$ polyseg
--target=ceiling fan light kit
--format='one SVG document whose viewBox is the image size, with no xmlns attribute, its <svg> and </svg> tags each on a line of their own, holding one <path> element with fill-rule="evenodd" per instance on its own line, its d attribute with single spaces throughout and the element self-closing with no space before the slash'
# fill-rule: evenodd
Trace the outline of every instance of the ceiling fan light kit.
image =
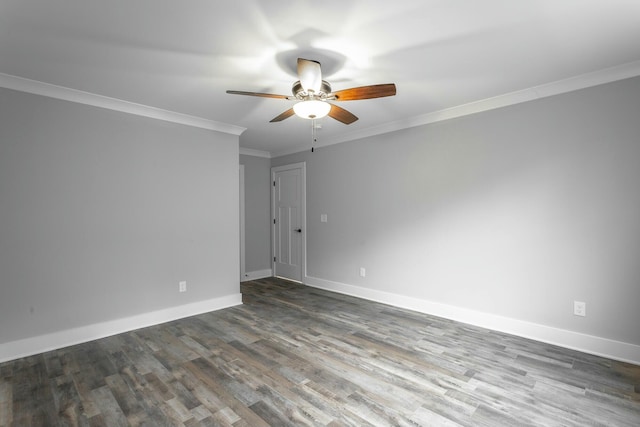
<svg viewBox="0 0 640 427">
<path fill-rule="evenodd" d="M 324 101 L 317 100 L 307 100 L 296 103 L 293 107 L 293 109 L 296 115 L 302 118 L 309 119 L 319 119 L 324 117 L 328 114 L 331 109 L 331 105 Z"/>
</svg>

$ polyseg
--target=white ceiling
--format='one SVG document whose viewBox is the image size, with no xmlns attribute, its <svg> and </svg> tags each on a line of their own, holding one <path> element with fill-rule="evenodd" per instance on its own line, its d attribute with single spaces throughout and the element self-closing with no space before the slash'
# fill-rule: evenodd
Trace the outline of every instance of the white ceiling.
<svg viewBox="0 0 640 427">
<path fill-rule="evenodd" d="M 394 97 L 339 103 L 361 119 L 348 126 L 326 117 L 318 134 L 320 145 L 422 123 L 455 111 L 474 111 L 468 107 L 498 100 L 496 105 L 543 95 L 547 91 L 559 91 L 640 74 L 640 0 L 326 0 L 320 1 L 224 0 L 0 0 L 0 72 L 6 80 L 12 76 L 95 94 L 247 129 L 239 138 L 243 148 L 283 154 L 311 146 L 311 121 L 293 117 L 277 124 L 268 121 L 290 107 L 294 101 L 229 95 L 225 89 L 290 94 L 297 56 L 321 61 L 324 76 L 335 90 L 378 83 L 396 83 L 398 94 Z"/>
</svg>

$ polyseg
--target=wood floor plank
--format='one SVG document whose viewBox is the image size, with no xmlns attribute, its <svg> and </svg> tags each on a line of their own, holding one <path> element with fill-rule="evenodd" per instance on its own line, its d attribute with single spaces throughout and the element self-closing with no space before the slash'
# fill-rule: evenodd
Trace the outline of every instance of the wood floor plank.
<svg viewBox="0 0 640 427">
<path fill-rule="evenodd" d="M 4 380 L 0 376 L 0 427 L 5 427 L 10 426 L 13 419 L 13 401 L 12 384 L 9 382 Z"/>
<path fill-rule="evenodd" d="M 231 410 L 251 425 L 260 426 L 267 426 L 268 424 L 252 410 L 246 406 L 224 386 L 230 380 L 213 365 L 202 359 L 196 359 L 185 364 L 186 369 L 190 371 L 213 391 L 227 406 Z"/>
<path fill-rule="evenodd" d="M 226 426 L 444 426 L 591 426 L 640 427 L 640 367 L 411 311 L 341 295 L 274 278 L 242 283 L 243 305 L 204 314 L 18 360 L 0 364 L 0 426 L 174 426 L 181 427 Z"/>
<path fill-rule="evenodd" d="M 105 384 L 105 386 L 94 389 L 91 392 L 92 399 L 98 407 L 100 411 L 100 416 L 101 422 L 104 422 L 108 426 L 126 426 L 128 422 L 125 415 L 117 402 L 110 389 Z"/>
<path fill-rule="evenodd" d="M 61 420 L 61 424 L 71 426 L 87 425 L 87 418 L 84 411 L 80 397 L 78 393 L 71 375 L 63 375 L 56 378 L 52 383 L 52 389 L 55 405 L 58 411 L 58 416 Z"/>
<path fill-rule="evenodd" d="M 136 419 L 144 413 L 144 408 L 140 403 L 136 397 L 135 394 L 120 374 L 115 374 L 104 379 L 118 405 L 127 419 L 131 419 L 136 418 Z"/>
</svg>

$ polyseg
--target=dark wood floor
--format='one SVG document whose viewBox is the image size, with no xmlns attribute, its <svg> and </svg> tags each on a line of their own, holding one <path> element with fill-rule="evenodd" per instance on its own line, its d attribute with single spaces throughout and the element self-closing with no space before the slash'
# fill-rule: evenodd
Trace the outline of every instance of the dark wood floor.
<svg viewBox="0 0 640 427">
<path fill-rule="evenodd" d="M 0 426 L 138 426 L 224 426 L 301 425 L 362 426 L 372 425 L 425 426 L 640 426 L 640 371 L 639 367 L 449 321 L 275 279 L 266 279 L 242 284 L 243 305 L 6 363 L 0 365 Z"/>
</svg>

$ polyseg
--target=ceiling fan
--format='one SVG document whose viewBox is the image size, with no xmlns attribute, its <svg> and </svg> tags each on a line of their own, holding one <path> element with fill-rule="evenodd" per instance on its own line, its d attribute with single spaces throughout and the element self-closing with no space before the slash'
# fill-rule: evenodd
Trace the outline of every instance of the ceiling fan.
<svg viewBox="0 0 640 427">
<path fill-rule="evenodd" d="M 254 96 L 299 101 L 294 106 L 274 118 L 269 122 L 279 122 L 295 115 L 308 119 L 318 119 L 327 115 L 332 118 L 348 125 L 359 119 L 347 110 L 327 101 L 343 101 L 368 99 L 392 96 L 396 94 L 395 84 L 381 84 L 358 87 L 332 92 L 330 84 L 322 78 L 321 66 L 320 62 L 308 59 L 298 58 L 297 63 L 297 72 L 299 80 L 294 83 L 292 89 L 293 96 L 264 93 L 229 90 L 225 91 L 230 94 Z"/>
</svg>

